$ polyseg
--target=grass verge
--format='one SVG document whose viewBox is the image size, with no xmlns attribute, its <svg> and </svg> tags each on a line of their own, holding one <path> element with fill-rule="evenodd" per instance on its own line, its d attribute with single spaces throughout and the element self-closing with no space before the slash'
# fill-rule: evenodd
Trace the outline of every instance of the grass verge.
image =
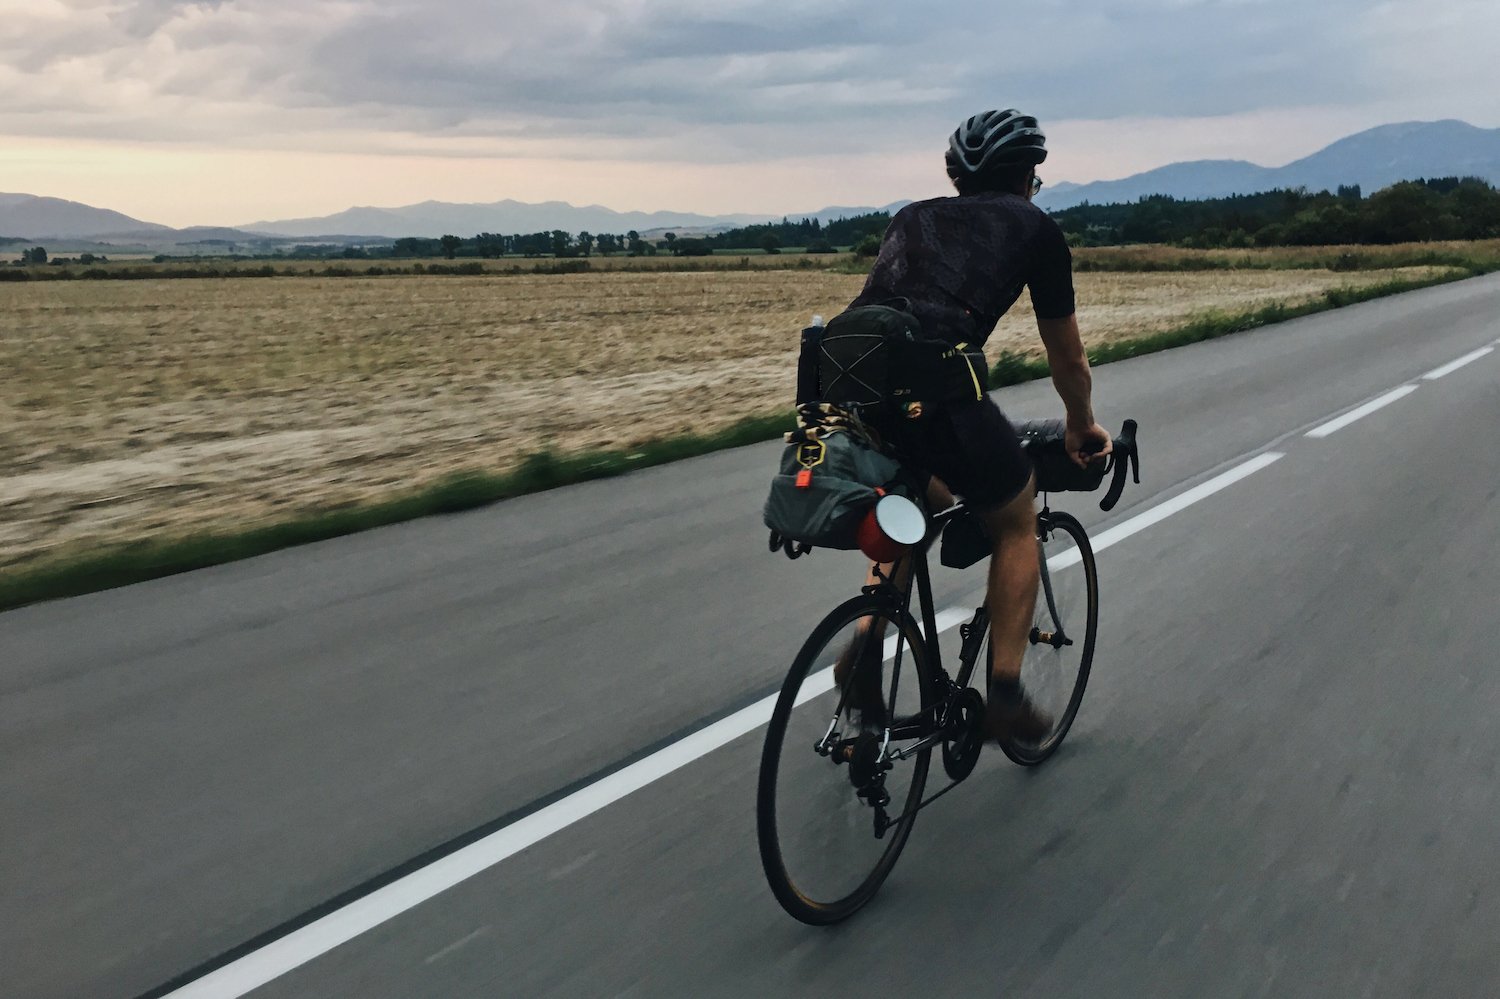
<svg viewBox="0 0 1500 999">
<path fill-rule="evenodd" d="M 13 569 L 0 576 L 0 611 L 40 601 L 84 594 L 232 561 L 430 515 L 462 511 L 506 499 L 775 438 L 793 426 L 791 414 L 747 417 L 716 433 L 652 441 L 630 451 L 606 450 L 557 455 L 535 452 L 513 471 L 505 474 L 465 473 L 448 476 L 412 494 L 383 502 L 308 514 L 276 524 L 242 531 L 143 541 Z M 1089 350 L 1090 362 L 1097 365 L 1215 338 L 1369 300 L 1488 273 L 1500 265 L 1465 263 L 1447 275 L 1417 280 L 1395 280 L 1359 289 L 1334 289 L 1309 302 L 1291 306 L 1273 305 L 1242 313 L 1208 312 L 1170 330 Z M 1003 352 L 991 370 L 991 386 L 997 388 L 1047 376 L 1045 359 Z"/>
</svg>

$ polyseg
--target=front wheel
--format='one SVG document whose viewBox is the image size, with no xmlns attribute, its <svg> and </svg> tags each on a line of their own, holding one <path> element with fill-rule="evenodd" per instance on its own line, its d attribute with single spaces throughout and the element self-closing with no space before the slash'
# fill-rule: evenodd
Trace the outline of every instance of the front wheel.
<svg viewBox="0 0 1500 999">
<path fill-rule="evenodd" d="M 1041 558 L 1040 584 L 1021 675 L 1022 685 L 1035 704 L 1054 720 L 1050 732 L 1036 744 L 1007 739 L 1000 747 L 1013 762 L 1030 767 L 1043 762 L 1057 750 L 1076 717 L 1089 676 L 1096 638 L 1098 613 L 1098 585 L 1093 553 L 1083 526 L 1070 514 L 1050 511 L 1038 517 L 1038 540 Z"/>
<path fill-rule="evenodd" d="M 911 831 L 926 780 L 932 744 L 920 738 L 936 728 L 938 707 L 930 695 L 926 646 L 913 619 L 884 600 L 864 594 L 839 606 L 813 631 L 792 664 L 769 723 L 761 763 L 757 799 L 758 838 L 765 875 L 776 899 L 790 915 L 808 924 L 830 924 L 849 917 L 871 899 L 893 867 Z"/>
</svg>

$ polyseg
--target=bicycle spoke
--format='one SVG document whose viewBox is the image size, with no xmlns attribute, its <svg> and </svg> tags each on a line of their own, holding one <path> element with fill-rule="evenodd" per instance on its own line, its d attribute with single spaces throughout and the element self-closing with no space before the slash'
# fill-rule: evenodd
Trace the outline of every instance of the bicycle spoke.
<svg viewBox="0 0 1500 999">
<path fill-rule="evenodd" d="M 834 665 L 835 684 L 804 697 L 800 689 L 784 689 L 768 732 L 762 767 L 760 811 L 763 861 L 778 897 L 794 915 L 812 922 L 826 921 L 863 903 L 891 867 L 908 831 L 907 824 L 892 820 L 891 813 L 904 814 L 921 798 L 930 747 L 903 753 L 927 733 L 926 710 L 915 674 L 920 661 L 916 650 L 878 601 L 858 598 L 850 602 L 859 608 L 821 626 L 798 661 Z"/>
</svg>

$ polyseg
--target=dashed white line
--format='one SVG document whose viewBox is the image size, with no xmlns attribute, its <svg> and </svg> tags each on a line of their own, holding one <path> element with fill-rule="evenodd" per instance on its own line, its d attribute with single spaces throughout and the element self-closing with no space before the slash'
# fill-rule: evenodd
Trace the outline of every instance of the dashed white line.
<svg viewBox="0 0 1500 999">
<path fill-rule="evenodd" d="M 768 722 L 779 694 L 772 694 L 477 841 L 431 863 L 168 994 L 168 999 L 237 999 L 432 898 Z M 1117 525 L 1093 539 L 1093 549 L 1099 552 L 1173 515 L 1281 459 L 1282 453 L 1266 452 Z M 798 704 L 833 689 L 832 668 L 826 668 L 804 680 Z M 949 630 L 972 616 L 971 606 L 945 608 L 935 619 L 939 631 Z M 1080 561 L 1074 548 L 1048 560 L 1049 569 L 1057 570 Z M 887 640 L 887 657 L 894 653 L 894 635 Z"/>
<path fill-rule="evenodd" d="M 1428 372 L 1421 377 L 1425 380 L 1436 380 L 1459 369 L 1472 362 L 1493 352 L 1495 348 L 1491 346 L 1485 346 Z"/>
<path fill-rule="evenodd" d="M 1284 457 L 1282 452 L 1265 452 L 1156 506 L 1090 538 L 1091 547 L 1096 554 L 1239 481 Z M 1048 559 L 1048 568 L 1054 571 L 1079 563 L 1081 559 L 1077 548 L 1070 548 Z"/>
<path fill-rule="evenodd" d="M 1390 391 L 1350 411 L 1307 432 L 1304 436 L 1312 438 L 1324 438 L 1353 423 L 1393 403 L 1417 390 L 1417 385 L 1407 384 Z"/>
<path fill-rule="evenodd" d="M 1153 525 L 1274 463 L 1285 456 L 1281 452 L 1265 452 L 1145 512 L 1103 532 L 1091 541 L 1096 553 L 1105 549 Z"/>
</svg>

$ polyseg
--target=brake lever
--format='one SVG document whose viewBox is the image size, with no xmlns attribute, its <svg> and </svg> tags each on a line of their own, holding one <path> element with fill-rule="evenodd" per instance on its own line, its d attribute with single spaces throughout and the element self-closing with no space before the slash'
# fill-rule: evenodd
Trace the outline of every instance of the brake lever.
<svg viewBox="0 0 1500 999">
<path fill-rule="evenodd" d="M 1134 419 L 1127 419 L 1114 442 L 1115 459 L 1112 463 L 1113 476 L 1109 489 L 1100 503 L 1101 510 L 1108 511 L 1112 510 L 1122 495 L 1127 474 L 1132 472 L 1135 483 L 1139 484 L 1139 467 L 1138 446 L 1136 441 L 1137 423 Z"/>
</svg>

